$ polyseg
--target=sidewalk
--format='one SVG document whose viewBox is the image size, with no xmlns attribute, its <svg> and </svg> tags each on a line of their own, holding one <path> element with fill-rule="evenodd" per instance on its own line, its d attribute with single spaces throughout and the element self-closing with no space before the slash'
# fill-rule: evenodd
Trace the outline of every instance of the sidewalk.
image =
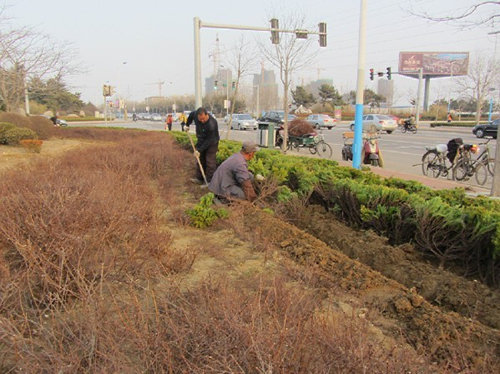
<svg viewBox="0 0 500 374">
<path fill-rule="evenodd" d="M 490 195 L 490 189 L 477 186 L 473 186 L 451 180 L 440 178 L 433 178 L 422 175 L 410 174 L 382 168 L 378 167 L 370 167 L 371 172 L 385 178 L 392 178 L 390 177 L 406 180 L 411 180 L 416 181 L 426 186 L 436 190 L 445 189 L 464 188 L 468 194 L 475 195 Z M 339 165 L 352 167 L 352 162 L 341 161 L 337 161 Z"/>
</svg>

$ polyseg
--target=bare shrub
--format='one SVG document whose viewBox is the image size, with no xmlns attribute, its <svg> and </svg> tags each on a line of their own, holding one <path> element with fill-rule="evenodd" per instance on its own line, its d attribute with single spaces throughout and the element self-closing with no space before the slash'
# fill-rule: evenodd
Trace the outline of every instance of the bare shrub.
<svg viewBox="0 0 500 374">
<path fill-rule="evenodd" d="M 29 116 L 30 123 L 29 128 L 37 133 L 39 139 L 46 140 L 50 138 L 56 134 L 58 129 L 54 127 L 53 122 L 47 118 L 42 116 Z"/>
<path fill-rule="evenodd" d="M 40 163 L 34 168 L 7 174 L 0 184 L 0 198 L 3 210 L 0 219 L 0 242 L 4 249 L 2 254 L 9 264 L 24 296 L 23 300 L 42 309 L 93 293 L 100 282 L 107 278 L 120 279 L 140 273 L 163 270 L 169 272 L 179 265 L 179 259 L 173 256 L 175 265 L 171 265 L 168 250 L 171 234 L 159 228 L 155 196 L 147 179 L 159 173 L 151 164 L 151 159 L 159 155 L 148 154 L 152 138 L 133 141 L 125 141 L 115 146 L 68 153 L 64 158 L 52 163 Z M 16 304 L 17 293 L 13 293 L 0 302 L 0 311 L 24 306 Z M 188 264 L 192 262 L 192 258 L 183 254 Z M 164 137 L 155 141 L 163 141 L 168 138 Z"/>
<path fill-rule="evenodd" d="M 0 122 L 6 122 L 14 124 L 18 127 L 27 128 L 35 132 L 39 139 L 46 140 L 53 136 L 56 132 L 54 128 L 53 123 L 48 119 L 42 116 L 35 116 L 27 117 L 19 114 L 7 112 L 0 112 Z"/>
<path fill-rule="evenodd" d="M 0 112 L 0 122 L 8 122 L 13 124 L 17 126 L 18 127 L 24 127 L 29 128 L 31 124 L 30 118 L 26 116 L 15 113 L 9 112 Z"/>
</svg>

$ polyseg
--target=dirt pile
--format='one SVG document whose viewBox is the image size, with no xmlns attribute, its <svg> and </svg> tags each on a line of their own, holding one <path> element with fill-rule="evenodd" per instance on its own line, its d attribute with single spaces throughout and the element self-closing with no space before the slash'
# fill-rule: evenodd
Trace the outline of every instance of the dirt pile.
<svg viewBox="0 0 500 374">
<path fill-rule="evenodd" d="M 263 241 L 280 249 L 296 262 L 319 272 L 323 286 L 327 291 L 339 288 L 358 300 L 371 311 L 376 311 L 379 316 L 384 316 L 378 322 L 373 319 L 373 323 L 389 336 L 398 336 L 402 334 L 410 345 L 420 353 L 429 355 L 431 359 L 445 365 L 459 355 L 470 365 L 474 366 L 486 359 L 498 357 L 500 338 L 498 331 L 471 321 L 454 313 L 446 313 L 429 303 L 413 289 L 409 289 L 364 265 L 357 261 L 353 260 L 319 240 L 291 225 L 277 219 L 269 214 L 256 210 L 245 215 L 248 238 L 257 242 Z M 261 235 L 254 235 L 257 231 Z"/>
<path fill-rule="evenodd" d="M 370 231 L 357 231 L 341 223 L 330 213 L 318 206 L 308 206 L 298 215 L 289 217 L 297 227 L 302 228 L 331 247 L 362 263 L 409 288 L 413 288 L 429 302 L 446 310 L 456 312 L 468 318 L 474 319 L 488 326 L 500 329 L 500 291 L 489 288 L 480 282 L 466 279 L 446 270 L 440 269 L 429 262 L 409 244 L 400 245 L 395 247 L 387 244 L 387 240 Z"/>
</svg>

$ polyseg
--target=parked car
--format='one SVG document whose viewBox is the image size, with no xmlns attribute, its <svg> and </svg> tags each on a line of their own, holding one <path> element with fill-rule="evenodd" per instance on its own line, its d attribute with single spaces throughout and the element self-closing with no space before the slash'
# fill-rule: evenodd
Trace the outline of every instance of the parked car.
<svg viewBox="0 0 500 374">
<path fill-rule="evenodd" d="M 390 117 L 386 115 L 374 114 L 371 114 L 362 116 L 363 128 L 363 132 L 380 131 L 385 131 L 390 135 L 398 126 L 396 121 Z M 354 122 L 350 126 L 351 130 L 354 131 Z"/>
<path fill-rule="evenodd" d="M 475 135 L 479 138 L 482 138 L 486 136 L 490 136 L 494 138 L 495 140 L 497 137 L 498 131 L 498 127 L 500 122 L 500 118 L 495 120 L 487 124 L 480 124 L 473 127 L 472 132 Z"/>
<path fill-rule="evenodd" d="M 158 113 L 155 113 L 151 115 L 151 120 L 154 121 L 162 121 L 163 119 L 162 115 Z"/>
<path fill-rule="evenodd" d="M 247 129 L 256 130 L 257 128 L 257 121 L 249 114 L 233 114 L 231 124 L 231 129 L 244 130 L 249 130 Z M 232 115 L 227 115 L 224 120 L 227 125 L 231 116 Z"/>
<path fill-rule="evenodd" d="M 314 127 L 318 129 L 327 127 L 325 128 L 331 129 L 336 126 L 336 124 L 337 120 L 325 114 L 311 114 L 305 119 L 310 123 L 311 123 Z"/>
<path fill-rule="evenodd" d="M 259 119 L 259 121 L 264 122 L 273 122 L 278 124 L 282 124 L 284 121 L 284 111 L 282 110 L 270 110 L 272 111 L 265 112 Z M 292 114 L 288 114 L 288 121 L 291 121 L 296 118 L 296 116 Z"/>
</svg>

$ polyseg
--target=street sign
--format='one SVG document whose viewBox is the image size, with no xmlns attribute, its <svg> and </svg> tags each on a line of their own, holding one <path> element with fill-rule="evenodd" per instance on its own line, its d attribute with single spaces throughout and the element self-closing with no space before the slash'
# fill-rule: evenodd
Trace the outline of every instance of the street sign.
<svg viewBox="0 0 500 374">
<path fill-rule="evenodd" d="M 224 100 L 224 109 L 229 109 L 231 106 L 231 101 L 229 100 Z"/>
</svg>

